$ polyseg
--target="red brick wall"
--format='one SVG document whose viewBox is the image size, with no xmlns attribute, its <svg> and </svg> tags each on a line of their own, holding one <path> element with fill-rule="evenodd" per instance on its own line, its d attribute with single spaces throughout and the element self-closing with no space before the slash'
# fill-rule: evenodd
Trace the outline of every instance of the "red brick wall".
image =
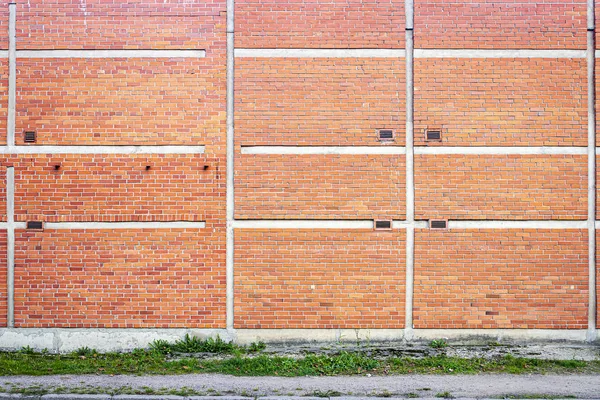
<svg viewBox="0 0 600 400">
<path fill-rule="evenodd" d="M 425 129 L 430 128 L 442 129 L 443 144 L 461 146 L 587 146 L 587 74 L 586 59 L 469 59 L 445 58 L 441 59 L 415 59 L 415 144 L 424 146 Z M 433 146 L 437 142 L 427 142 Z"/>
<path fill-rule="evenodd" d="M 416 0 L 415 5 L 415 19 L 414 23 L 416 48 L 471 48 L 554 49 L 586 49 L 586 0 L 522 0 L 517 1 L 507 0 L 502 1 L 490 0 L 477 1 L 473 0 Z"/>
<path fill-rule="evenodd" d="M 16 142 L 22 145 L 24 131 L 37 131 L 39 144 L 65 145 L 188 144 L 216 144 L 221 141 L 224 127 L 224 68 L 216 68 L 214 58 L 191 59 L 103 59 L 27 59 L 18 61 Z"/>
<path fill-rule="evenodd" d="M 415 267 L 414 328 L 440 328 L 444 329 L 469 328 L 587 329 L 588 265 L 587 250 L 587 230 L 458 230 L 442 231 L 416 230 Z"/>
<path fill-rule="evenodd" d="M 235 169 L 236 173 L 236 218 L 245 219 L 361 219 L 388 218 L 403 219 L 405 210 L 405 156 L 373 155 L 245 155 L 237 158 Z"/>
<path fill-rule="evenodd" d="M 4 222 L 7 221 L 7 190 L 6 192 L 7 184 L 7 174 L 6 165 L 0 161 L 0 221 Z"/>
<path fill-rule="evenodd" d="M 24 156 L 15 163 L 15 220 L 23 221 L 40 219 L 44 221 L 197 221 L 219 218 L 223 221 L 225 208 L 224 167 L 218 159 L 201 155 L 137 155 L 129 156 L 107 155 L 52 155 L 48 156 Z M 61 165 L 57 171 L 55 165 Z M 206 164 L 209 168 L 204 170 Z"/>
<path fill-rule="evenodd" d="M 173 328 L 178 327 L 201 328 L 225 328 L 225 268 L 223 263 L 224 245 L 224 230 L 213 231 L 209 229 L 147 229 L 143 230 L 47 230 L 43 232 L 16 231 L 15 277 L 15 323 L 17 327 L 116 328 Z"/>
<path fill-rule="evenodd" d="M 8 1 L 0 1 L 0 49 L 8 49 L 9 45 L 8 33 L 9 17 L 9 12 Z"/>
<path fill-rule="evenodd" d="M 236 47 L 245 48 L 404 48 L 405 29 L 404 0 L 301 0 L 289 2 L 276 0 L 237 0 L 235 4 L 236 26 Z"/>
<path fill-rule="evenodd" d="M 7 259 L 7 230 L 0 230 L 0 327 L 7 327 Z"/>
<path fill-rule="evenodd" d="M 415 155 L 415 211 L 417 219 L 443 218 L 458 219 L 547 219 L 582 220 L 587 218 L 587 156 L 554 155 Z"/>
<path fill-rule="evenodd" d="M 404 324 L 405 272 L 405 233 L 396 231 L 324 230 L 235 230 L 235 302 L 236 328 L 391 328 L 402 328 Z"/>
<path fill-rule="evenodd" d="M 8 112 L 7 114 L 8 106 L 8 60 L 0 60 L 0 145 L 7 145 L 7 120 Z M 0 23 L 0 30 L 2 27 Z"/>
<path fill-rule="evenodd" d="M 46 49 L 50 48 L 63 49 L 204 49 L 214 46 L 224 48 L 224 43 L 214 43 L 216 37 L 224 41 L 226 10 L 226 0 L 130 0 L 126 1 L 114 0 L 27 0 L 17 4 L 17 43 L 19 49 Z"/>
<path fill-rule="evenodd" d="M 405 60 L 349 58 L 276 58 L 272 59 L 256 58 L 238 58 L 236 62 L 236 135 L 241 145 L 380 145 L 377 136 L 378 129 L 393 129 L 397 136 L 396 144 L 404 145 L 405 113 Z"/>
</svg>

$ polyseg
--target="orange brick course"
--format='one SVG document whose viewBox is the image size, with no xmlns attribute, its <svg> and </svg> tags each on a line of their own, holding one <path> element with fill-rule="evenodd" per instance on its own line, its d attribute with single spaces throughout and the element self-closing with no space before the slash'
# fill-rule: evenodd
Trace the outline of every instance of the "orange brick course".
<svg viewBox="0 0 600 400">
<path fill-rule="evenodd" d="M 405 211 L 405 156 L 373 155 L 245 155 L 237 158 L 235 169 L 236 173 L 235 187 L 236 193 L 236 218 L 245 219 L 358 219 L 392 218 L 403 219 Z"/>
<path fill-rule="evenodd" d="M 200 155 L 40 155 L 36 156 L 22 156 L 12 163 L 15 167 L 15 212 L 17 221 L 41 220 L 46 221 L 203 221 L 208 218 L 214 224 L 219 217 L 224 224 L 225 203 L 225 169 L 219 159 Z"/>
<path fill-rule="evenodd" d="M 239 144 L 246 145 L 380 145 L 377 134 L 379 129 L 391 129 L 395 131 L 397 145 L 404 145 L 405 117 L 405 60 L 349 58 L 276 58 L 272 59 L 254 58 L 237 58 L 236 63 L 236 134 Z"/>
<path fill-rule="evenodd" d="M 583 220 L 587 218 L 587 156 L 556 155 L 415 155 L 415 213 L 417 219 L 445 218 L 456 219 L 499 219 L 520 220 L 534 219 Z"/>
<path fill-rule="evenodd" d="M 455 230 L 445 231 L 417 230 L 415 238 L 414 328 L 436 328 L 440 329 L 477 328 L 587 329 L 587 308 L 588 286 L 587 230 Z"/>
<path fill-rule="evenodd" d="M 587 68 L 585 59 L 415 59 L 415 145 L 498 146 L 587 146 Z M 425 131 L 427 129 L 442 129 L 443 142 L 425 142 Z"/>
<path fill-rule="evenodd" d="M 7 298 L 8 300 L 7 291 L 7 230 L 0 230 L 0 327 L 7 327 Z"/>
<path fill-rule="evenodd" d="M 24 144 L 24 131 L 37 131 L 37 144 L 58 145 L 118 145 L 141 144 L 148 145 L 183 144 L 196 145 L 201 144 L 216 145 L 223 141 L 225 114 L 225 70 L 219 62 L 224 63 L 222 58 L 180 59 L 159 58 L 155 59 L 78 59 L 24 59 L 18 61 L 16 139 L 18 144 Z"/>
<path fill-rule="evenodd" d="M 403 48 L 405 37 L 404 29 L 405 25 L 404 0 L 306 0 L 290 1 L 268 0 L 237 0 L 235 4 L 236 22 L 236 47 L 245 48 Z"/>
<path fill-rule="evenodd" d="M 402 328 L 404 324 L 405 272 L 405 233 L 396 231 L 381 232 L 353 230 L 235 230 L 235 302 L 236 328 L 319 328 L 323 329 L 344 328 Z"/>
<path fill-rule="evenodd" d="M 475 49 L 479 48 L 512 49 L 586 49 L 586 0 L 521 0 L 517 1 L 509 0 L 416 0 L 414 14 L 415 48 L 456 48 Z"/>
<path fill-rule="evenodd" d="M 226 0 L 84 0 L 29 0 L 20 2 L 17 6 L 17 45 L 19 49 L 205 49 L 214 46 L 224 49 L 224 43 L 215 43 L 215 41 L 224 41 L 226 10 Z"/>
<path fill-rule="evenodd" d="M 17 327 L 112 328 L 173 328 L 178 327 L 201 328 L 225 328 L 225 302 L 224 229 L 217 230 L 146 229 L 142 230 L 47 230 L 42 232 L 16 230 L 15 276 L 15 323 Z"/>
</svg>

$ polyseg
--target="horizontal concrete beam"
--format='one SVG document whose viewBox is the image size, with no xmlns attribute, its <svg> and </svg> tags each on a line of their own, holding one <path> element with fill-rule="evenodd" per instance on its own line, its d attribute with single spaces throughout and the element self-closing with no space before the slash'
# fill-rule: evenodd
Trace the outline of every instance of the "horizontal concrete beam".
<svg viewBox="0 0 600 400">
<path fill-rule="evenodd" d="M 16 50 L 16 58 L 203 58 L 206 54 L 206 50 Z"/>
<path fill-rule="evenodd" d="M 586 58 L 586 50 L 528 50 L 524 49 L 518 50 L 505 50 L 473 49 L 414 49 L 414 58 Z"/>
<path fill-rule="evenodd" d="M 587 229 L 587 221 L 563 221 L 555 220 L 551 221 L 535 220 L 526 221 L 492 220 L 484 220 L 478 221 L 474 220 L 470 221 L 448 220 L 448 229 Z"/>
<path fill-rule="evenodd" d="M 246 146 L 241 148 L 241 154 L 316 154 L 380 154 L 385 155 L 406 154 L 406 148 L 397 146 Z"/>
<path fill-rule="evenodd" d="M 413 329 L 412 334 L 413 340 L 430 340 L 439 339 L 460 340 L 495 339 L 498 341 L 508 340 L 519 341 L 561 341 L 586 342 L 587 330 L 562 330 L 540 329 Z"/>
<path fill-rule="evenodd" d="M 164 146 L 166 145 L 150 146 L 146 145 L 140 146 L 57 146 L 34 145 L 30 146 L 0 146 L 0 154 L 203 154 L 205 151 L 205 146 Z"/>
<path fill-rule="evenodd" d="M 373 230 L 374 226 L 373 220 L 236 220 L 232 222 L 234 229 L 360 229 Z"/>
<path fill-rule="evenodd" d="M 205 222 L 190 222 L 184 221 L 162 222 L 139 222 L 134 222 L 50 222 L 44 223 L 44 229 L 47 230 L 106 230 L 143 229 L 204 229 L 206 226 Z"/>
<path fill-rule="evenodd" d="M 432 155 L 449 155 L 453 154 L 464 155 L 514 155 L 587 155 L 587 147 L 562 147 L 558 146 L 554 147 L 545 146 L 539 147 L 512 147 L 508 146 L 504 147 L 497 146 L 483 147 L 472 147 L 470 146 L 460 147 L 440 146 L 428 147 L 415 147 L 415 154 Z"/>
<path fill-rule="evenodd" d="M 235 57 L 240 58 L 246 57 L 267 58 L 405 58 L 405 49 L 249 49 L 239 48 L 235 50 Z"/>
</svg>

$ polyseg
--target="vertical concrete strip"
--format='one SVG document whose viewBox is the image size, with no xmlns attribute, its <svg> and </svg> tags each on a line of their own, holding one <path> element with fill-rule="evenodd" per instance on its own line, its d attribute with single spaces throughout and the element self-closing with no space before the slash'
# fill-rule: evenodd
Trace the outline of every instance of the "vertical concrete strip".
<svg viewBox="0 0 600 400">
<path fill-rule="evenodd" d="M 16 3 L 10 3 L 9 6 L 9 78 L 7 122 L 7 147 L 12 148 L 15 144 L 16 107 Z"/>
<path fill-rule="evenodd" d="M 15 245 L 14 203 L 15 184 L 14 167 L 8 167 L 6 172 L 7 180 L 6 184 L 7 202 L 7 301 L 8 305 L 7 314 L 7 325 L 10 329 L 14 327 L 14 267 Z"/>
<path fill-rule="evenodd" d="M 587 6 L 588 18 L 587 41 L 588 90 L 588 222 L 589 244 L 589 300 L 588 323 L 588 341 L 592 341 L 596 339 L 596 306 L 597 302 L 596 283 L 596 232 L 595 228 L 596 212 L 596 129 L 595 102 L 596 98 L 595 87 L 595 29 L 594 0 L 587 0 Z"/>
<path fill-rule="evenodd" d="M 227 0 L 227 98 L 226 102 L 227 122 L 226 142 L 227 154 L 226 225 L 226 327 L 229 332 L 233 332 L 234 326 L 234 238 L 234 176 L 234 60 L 234 0 Z"/>
<path fill-rule="evenodd" d="M 413 24 L 413 0 L 406 0 L 405 4 L 406 16 L 406 219 L 407 225 L 406 248 L 406 288 L 405 321 L 405 338 L 410 340 L 413 326 L 413 300 L 414 278 L 414 165 L 414 137 L 413 133 L 414 127 L 414 90 L 413 83 L 414 79 L 413 74 L 414 57 Z"/>
</svg>

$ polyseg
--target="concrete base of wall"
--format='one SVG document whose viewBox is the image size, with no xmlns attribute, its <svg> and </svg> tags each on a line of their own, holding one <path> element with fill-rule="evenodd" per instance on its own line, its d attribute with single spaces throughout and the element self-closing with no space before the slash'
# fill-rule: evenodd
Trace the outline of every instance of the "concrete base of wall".
<svg viewBox="0 0 600 400">
<path fill-rule="evenodd" d="M 69 352 L 85 346 L 104 352 L 111 351 L 123 351 L 146 347 L 155 340 L 166 340 L 172 342 L 182 338 L 187 334 L 204 338 L 218 336 L 227 341 L 234 341 L 240 344 L 249 344 L 253 342 L 301 344 L 306 343 L 358 343 L 362 344 L 387 342 L 392 343 L 427 342 L 436 338 L 466 344 L 484 344 L 490 341 L 524 343 L 558 341 L 580 343 L 591 341 L 600 341 L 599 335 L 589 341 L 587 330 L 569 330 L 483 329 L 429 330 L 417 329 L 413 330 L 395 329 L 266 329 L 262 330 L 244 329 L 231 332 L 224 329 L 83 329 L 49 328 L 42 329 L 32 328 L 1 328 L 0 333 L 0 350 L 17 350 L 26 346 L 39 350 L 47 349 L 53 352 Z"/>
</svg>

